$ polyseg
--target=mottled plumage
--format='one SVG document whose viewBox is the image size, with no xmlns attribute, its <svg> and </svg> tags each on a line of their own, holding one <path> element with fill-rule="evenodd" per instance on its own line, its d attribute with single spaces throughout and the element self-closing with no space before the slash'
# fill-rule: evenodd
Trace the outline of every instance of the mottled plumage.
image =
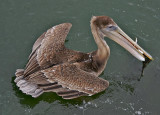
<svg viewBox="0 0 160 115">
<path fill-rule="evenodd" d="M 115 36 L 121 39 L 124 38 L 124 42 L 127 38 L 128 42 L 131 39 L 122 32 L 118 32 L 118 27 L 116 23 L 109 17 L 105 16 L 94 16 L 91 20 L 91 28 L 93 36 L 98 47 L 98 50 L 88 53 L 84 53 L 65 48 L 64 44 L 65 40 L 70 29 L 72 25 L 70 23 L 66 23 L 60 24 L 51 28 L 42 34 L 33 45 L 32 51 L 29 57 L 29 60 L 25 68 L 26 69 L 17 69 L 16 74 L 15 72 L 16 77 L 15 81 L 20 90 L 24 93 L 33 97 L 39 97 L 42 93 L 47 92 L 56 92 L 60 96 L 65 99 L 71 99 L 76 98 L 82 96 L 90 96 L 103 91 L 110 85 L 108 81 L 98 77 L 101 74 L 105 67 L 110 54 L 110 50 L 107 44 L 103 38 L 107 36 L 117 42 L 125 48 L 127 49 L 128 46 L 123 45 L 124 43 L 119 41 L 113 37 Z M 136 52 L 139 46 L 132 43 L 129 47 L 136 48 Z M 138 55 L 137 57 L 140 59 L 144 59 Z M 131 55 L 135 55 L 135 51 L 133 49 L 134 53 Z M 131 40 L 128 44 L 132 42 Z M 131 50 L 128 51 L 132 53 Z M 138 49 L 142 51 L 144 50 Z"/>
<path fill-rule="evenodd" d="M 15 81 L 22 92 L 32 96 L 33 97 L 37 97 L 43 93 L 44 92 L 55 92 L 60 96 L 61 96 L 65 99 L 69 99 L 76 98 L 80 96 L 84 96 L 91 95 L 95 94 L 104 90 L 108 87 L 109 84 L 108 81 L 104 80 L 100 78 L 99 79 L 95 72 L 98 72 L 98 68 L 96 64 L 92 59 L 95 54 L 95 52 L 88 53 L 84 53 L 68 49 L 64 46 L 64 42 L 67 35 L 71 27 L 71 23 L 64 23 L 53 27 L 46 32 L 43 33 L 37 40 L 33 46 L 32 51 L 29 57 L 29 60 L 26 66 L 25 70 L 19 69 L 18 69 L 16 73 L 17 79 L 16 77 Z"/>
</svg>

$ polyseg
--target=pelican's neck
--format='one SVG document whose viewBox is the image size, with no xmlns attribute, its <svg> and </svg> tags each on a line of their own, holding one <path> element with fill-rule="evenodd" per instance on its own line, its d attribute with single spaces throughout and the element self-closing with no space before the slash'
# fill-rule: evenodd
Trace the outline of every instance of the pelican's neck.
<svg viewBox="0 0 160 115">
<path fill-rule="evenodd" d="M 110 51 L 109 47 L 105 41 L 102 34 L 98 28 L 93 23 L 91 19 L 91 30 L 95 41 L 98 47 L 96 54 L 93 56 L 93 62 L 96 66 L 97 70 L 98 69 L 96 73 L 98 74 L 96 75 L 100 75 L 103 71 L 107 63 L 107 61 L 110 55 Z"/>
<path fill-rule="evenodd" d="M 91 22 L 91 30 L 95 41 L 98 47 L 98 49 L 96 55 L 98 58 L 102 60 L 102 59 L 107 60 L 109 58 L 110 52 L 109 46 L 107 44 L 104 39 L 102 34 L 98 28 L 94 25 L 92 21 Z"/>
</svg>

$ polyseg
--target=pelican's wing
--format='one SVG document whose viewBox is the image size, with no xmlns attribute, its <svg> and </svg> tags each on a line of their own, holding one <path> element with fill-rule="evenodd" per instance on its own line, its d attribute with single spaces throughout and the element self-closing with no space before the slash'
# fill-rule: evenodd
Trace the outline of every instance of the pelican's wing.
<svg viewBox="0 0 160 115">
<path fill-rule="evenodd" d="M 45 32 L 37 39 L 32 48 L 32 51 L 29 57 L 29 61 L 30 59 L 36 52 L 40 47 L 41 45 L 42 40 L 46 37 L 45 36 L 46 32 Z"/>
<path fill-rule="evenodd" d="M 32 51 L 32 52 L 29 57 L 29 60 L 26 66 L 24 73 L 25 76 L 27 76 L 41 69 L 44 69 L 53 65 L 60 63 L 59 61 L 61 61 L 61 57 L 59 57 L 59 60 L 55 59 L 57 60 L 53 59 L 55 58 L 57 53 L 65 49 L 64 44 L 66 37 L 72 25 L 69 23 L 65 23 L 58 25 L 51 28 L 46 32 L 41 35 L 37 40 L 33 46 Z"/>
<path fill-rule="evenodd" d="M 96 76 L 96 75 L 89 73 L 80 69 L 74 64 L 60 64 L 62 65 L 58 65 L 51 67 L 51 68 L 40 71 L 33 74 L 32 74 L 26 78 L 17 82 L 17 85 L 23 92 L 27 94 L 32 95 L 32 97 L 37 97 L 43 93 L 44 92 L 55 92 L 60 96 L 65 99 L 71 99 L 76 98 L 81 96 L 85 96 L 89 95 L 90 96 L 103 91 L 109 86 L 109 82 Z M 33 86 L 32 87 L 32 88 L 29 87 Z"/>
</svg>

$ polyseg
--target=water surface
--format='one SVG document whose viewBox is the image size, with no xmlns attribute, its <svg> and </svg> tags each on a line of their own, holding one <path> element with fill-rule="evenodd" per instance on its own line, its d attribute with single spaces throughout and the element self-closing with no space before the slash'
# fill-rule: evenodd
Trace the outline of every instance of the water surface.
<svg viewBox="0 0 160 115">
<path fill-rule="evenodd" d="M 34 115 L 36 114 L 41 115 L 45 114 L 49 115 L 53 114 L 58 115 L 110 115 L 156 115 L 160 114 L 159 104 L 160 106 L 160 93 L 159 89 L 160 85 L 160 54 L 159 50 L 160 42 L 159 38 L 160 34 L 160 1 L 156 0 L 89 0 L 85 1 L 81 0 L 35 0 L 30 1 L 20 0 L 1 0 L 0 9 L 0 64 L 0 115 L 12 115 L 29 114 Z M 27 62 L 28 57 L 34 42 L 42 33 L 52 26 L 65 22 L 69 22 L 73 24 L 73 26 L 67 38 L 66 47 L 84 52 L 89 52 L 95 50 L 97 48 L 90 30 L 90 20 L 93 15 L 107 15 L 113 18 L 118 25 L 133 39 L 138 38 L 138 44 L 139 44 L 154 57 L 154 61 L 153 61 L 147 65 L 142 76 L 142 68 L 143 64 L 114 42 L 106 38 L 106 40 L 110 47 L 111 51 L 111 55 L 106 68 L 102 75 L 100 77 L 109 81 L 111 86 L 105 91 L 91 97 L 84 97 L 72 100 L 65 100 L 53 93 L 46 93 L 35 99 L 22 93 L 18 89 L 13 81 L 15 79 L 14 75 L 16 68 L 23 68 Z"/>
</svg>

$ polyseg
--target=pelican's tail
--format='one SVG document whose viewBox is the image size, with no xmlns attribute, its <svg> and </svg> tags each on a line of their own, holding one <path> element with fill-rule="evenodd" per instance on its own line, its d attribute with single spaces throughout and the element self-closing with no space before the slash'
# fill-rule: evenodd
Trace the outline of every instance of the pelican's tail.
<svg viewBox="0 0 160 115">
<path fill-rule="evenodd" d="M 15 73 L 16 77 L 17 78 L 13 81 L 16 83 L 22 79 L 24 75 L 24 69 L 17 69 Z"/>
<path fill-rule="evenodd" d="M 43 93 L 43 90 L 38 87 L 37 84 L 33 83 L 32 83 L 28 81 L 24 78 L 24 69 L 17 69 L 15 75 L 16 75 L 16 79 L 14 81 L 19 88 L 22 92 L 28 94 L 26 95 L 30 95 L 35 98 L 39 96 Z"/>
<path fill-rule="evenodd" d="M 22 76 L 24 73 L 24 69 L 17 69 L 15 74 L 16 76 L 17 77 Z"/>
</svg>

